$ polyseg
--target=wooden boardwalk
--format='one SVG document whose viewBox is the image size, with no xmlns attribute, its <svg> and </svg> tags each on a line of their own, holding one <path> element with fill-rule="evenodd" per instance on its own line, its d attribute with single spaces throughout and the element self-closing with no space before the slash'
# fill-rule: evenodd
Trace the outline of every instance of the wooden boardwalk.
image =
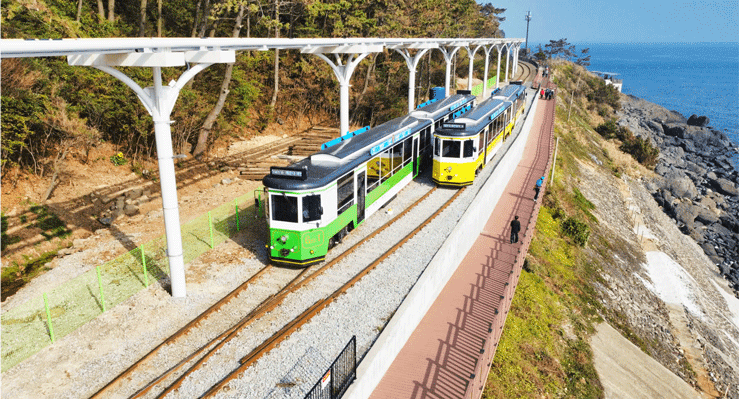
<svg viewBox="0 0 739 399">
<path fill-rule="evenodd" d="M 537 100 L 542 102 L 537 107 L 531 132 L 525 147 L 523 159 L 516 169 L 481 233 L 457 270 L 400 352 L 370 397 L 374 399 L 435 398 L 443 399 L 480 397 L 495 353 L 531 238 L 547 181 L 542 189 L 539 202 L 533 202 L 535 181 L 548 174 L 552 158 L 555 100 Z M 519 244 L 510 244 L 510 223 L 515 215 L 519 216 L 522 227 Z"/>
</svg>

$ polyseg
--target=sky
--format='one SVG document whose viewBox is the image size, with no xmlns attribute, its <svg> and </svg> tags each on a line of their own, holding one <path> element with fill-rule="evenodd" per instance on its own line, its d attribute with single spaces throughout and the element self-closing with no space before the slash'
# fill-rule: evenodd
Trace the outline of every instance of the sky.
<svg viewBox="0 0 739 399">
<path fill-rule="evenodd" d="M 526 38 L 525 13 L 531 11 L 532 16 L 529 28 L 529 43 L 543 43 L 564 38 L 570 43 L 695 42 L 739 42 L 739 0 L 690 1 L 680 0 L 590 0 L 477 0 L 481 5 L 489 2 L 498 8 L 506 8 L 501 26 L 507 38 Z"/>
</svg>

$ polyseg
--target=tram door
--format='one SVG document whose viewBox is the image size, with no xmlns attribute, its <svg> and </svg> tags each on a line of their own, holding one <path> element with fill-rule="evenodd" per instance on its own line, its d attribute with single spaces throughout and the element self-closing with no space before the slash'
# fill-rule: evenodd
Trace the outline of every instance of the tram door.
<svg viewBox="0 0 739 399">
<path fill-rule="evenodd" d="M 414 137 L 413 142 L 412 152 L 413 162 L 413 175 L 414 177 L 418 175 L 419 171 L 418 143 L 419 139 Z"/>
<path fill-rule="evenodd" d="M 363 171 L 357 175 L 357 224 L 361 223 L 365 217 L 365 189 L 366 187 L 365 172 Z"/>
</svg>

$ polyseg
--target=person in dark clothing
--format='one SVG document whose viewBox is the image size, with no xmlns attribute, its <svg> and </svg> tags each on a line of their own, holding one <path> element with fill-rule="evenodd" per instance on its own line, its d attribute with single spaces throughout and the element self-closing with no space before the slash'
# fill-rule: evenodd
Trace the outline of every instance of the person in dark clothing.
<svg viewBox="0 0 739 399">
<path fill-rule="evenodd" d="M 518 234 L 521 228 L 519 220 L 518 221 L 519 217 L 516 215 L 510 224 L 511 230 L 511 244 L 519 242 L 518 241 Z"/>
<path fill-rule="evenodd" d="M 545 178 L 543 175 L 536 183 L 534 188 L 535 192 L 534 201 L 537 201 L 540 191 L 541 188 L 544 182 Z"/>
</svg>

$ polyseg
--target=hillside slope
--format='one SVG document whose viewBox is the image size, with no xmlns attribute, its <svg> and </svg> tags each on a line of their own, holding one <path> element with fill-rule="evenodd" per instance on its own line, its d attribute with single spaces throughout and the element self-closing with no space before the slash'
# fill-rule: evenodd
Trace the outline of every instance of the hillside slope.
<svg viewBox="0 0 739 399">
<path fill-rule="evenodd" d="M 555 135 L 560 138 L 553 183 L 545 195 L 535 234 L 492 369 L 486 390 L 486 397 L 650 397 L 667 373 L 678 377 L 697 392 L 684 391 L 684 397 L 739 397 L 739 302 L 715 265 L 691 237 L 683 234 L 654 199 L 648 187 L 655 173 L 618 148 L 624 148 L 620 139 L 606 140 L 593 129 L 614 116 L 621 106 L 611 107 L 597 94 L 605 90 L 586 71 L 569 63 L 551 62 L 553 81 L 558 84 Z M 664 368 L 661 372 L 655 368 L 653 377 L 641 376 L 654 383 L 647 391 L 636 382 L 625 385 L 615 365 L 627 370 L 644 361 L 640 356 L 628 356 L 603 362 L 604 346 L 622 346 L 619 339 L 604 339 L 602 322 L 606 322 Z"/>
</svg>

